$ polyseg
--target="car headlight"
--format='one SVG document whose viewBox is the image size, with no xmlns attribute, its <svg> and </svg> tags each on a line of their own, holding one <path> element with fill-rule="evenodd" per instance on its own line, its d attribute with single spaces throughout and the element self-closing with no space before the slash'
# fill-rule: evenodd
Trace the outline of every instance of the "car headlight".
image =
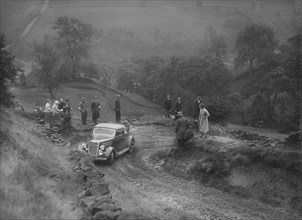
<svg viewBox="0 0 302 220">
<path fill-rule="evenodd" d="M 86 143 L 83 143 L 82 145 L 82 149 L 87 150 L 88 150 L 88 147 Z"/>
<path fill-rule="evenodd" d="M 103 145 L 101 145 L 100 148 L 101 151 L 104 151 L 105 150 L 105 146 Z"/>
</svg>

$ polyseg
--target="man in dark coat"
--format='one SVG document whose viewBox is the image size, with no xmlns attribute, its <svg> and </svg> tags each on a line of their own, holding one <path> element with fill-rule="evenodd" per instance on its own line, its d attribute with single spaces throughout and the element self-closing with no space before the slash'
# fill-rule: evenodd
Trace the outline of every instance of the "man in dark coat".
<svg viewBox="0 0 302 220">
<path fill-rule="evenodd" d="M 121 111 L 120 106 L 120 100 L 119 102 L 120 95 L 117 95 L 115 103 L 115 108 L 116 118 L 116 122 L 118 122 L 119 124 L 121 117 L 121 113 L 120 109 Z"/>
<path fill-rule="evenodd" d="M 66 109 L 65 107 L 68 116 L 71 118 L 71 112 L 73 109 L 72 110 L 71 106 L 69 102 L 69 99 L 67 99 L 65 100 L 66 104 Z"/>
<path fill-rule="evenodd" d="M 170 98 L 170 95 L 167 95 L 167 97 L 165 101 L 165 118 L 170 118 L 170 111 L 172 107 L 172 102 Z"/>
<path fill-rule="evenodd" d="M 83 96 L 81 99 L 81 100 L 80 104 L 79 109 L 81 113 L 82 125 L 86 125 L 87 116 L 88 110 L 87 111 L 88 107 L 84 98 Z"/>
<path fill-rule="evenodd" d="M 179 119 L 178 118 L 177 114 L 178 112 L 182 112 L 182 106 L 181 99 L 182 98 L 178 97 L 176 102 L 175 105 L 175 120 Z"/>
<path fill-rule="evenodd" d="M 66 113 L 66 104 L 63 99 L 62 97 L 60 100 L 60 104 L 59 102 L 58 107 L 59 110 L 63 110 L 64 113 Z"/>
<path fill-rule="evenodd" d="M 193 105 L 194 115 L 194 120 L 198 120 L 199 118 L 200 109 L 199 106 L 202 102 L 201 96 L 198 96 Z"/>
<path fill-rule="evenodd" d="M 92 120 L 95 125 L 97 124 L 97 120 L 100 116 L 100 103 L 97 99 L 97 96 L 94 96 L 94 100 L 92 101 L 91 106 Z"/>
<path fill-rule="evenodd" d="M 189 122 L 187 118 L 183 117 L 183 116 L 182 112 L 178 112 L 177 115 L 179 117 L 176 122 L 176 124 L 175 131 L 178 144 L 179 147 L 183 147 L 183 143 L 188 139 L 188 135 L 187 134 L 189 127 Z"/>
</svg>

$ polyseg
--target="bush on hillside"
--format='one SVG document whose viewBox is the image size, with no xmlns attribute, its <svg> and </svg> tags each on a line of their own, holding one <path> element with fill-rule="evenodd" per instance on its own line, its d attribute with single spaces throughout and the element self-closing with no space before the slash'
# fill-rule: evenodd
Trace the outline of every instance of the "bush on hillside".
<svg viewBox="0 0 302 220">
<path fill-rule="evenodd" d="M 13 83 L 17 74 L 17 69 L 14 64 L 13 61 L 14 61 L 14 57 L 7 51 L 6 50 L 6 45 L 5 40 L 3 35 L 1 35 L 0 38 L 0 89 L 0 105 L 3 105 L 9 107 L 13 105 L 13 100 L 14 96 L 8 91 L 9 89 L 9 83 Z"/>
<path fill-rule="evenodd" d="M 214 122 L 217 122 L 224 123 L 232 113 L 232 109 L 231 107 L 226 101 L 222 100 L 214 100 L 211 102 L 206 107 L 206 109 L 209 111 L 210 115 L 210 120 Z"/>
</svg>

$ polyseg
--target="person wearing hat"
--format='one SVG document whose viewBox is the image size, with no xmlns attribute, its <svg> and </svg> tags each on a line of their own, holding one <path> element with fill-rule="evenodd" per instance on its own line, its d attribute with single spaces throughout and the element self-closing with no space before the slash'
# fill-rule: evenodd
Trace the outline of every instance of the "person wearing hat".
<svg viewBox="0 0 302 220">
<path fill-rule="evenodd" d="M 86 125 L 87 116 L 88 110 L 87 110 L 88 108 L 85 100 L 83 96 L 81 99 L 81 100 L 80 104 L 79 109 L 81 113 L 82 125 Z"/>
<path fill-rule="evenodd" d="M 100 116 L 100 103 L 97 99 L 97 96 L 94 96 L 94 99 L 91 104 L 91 110 L 93 123 L 96 125 L 97 124 L 97 120 Z"/>
<path fill-rule="evenodd" d="M 201 137 L 205 137 L 206 139 L 206 135 L 209 130 L 209 127 L 208 118 L 210 115 L 206 108 L 205 107 L 204 103 L 201 103 L 199 107 L 200 107 L 199 122 L 199 130 L 201 133 Z"/>
<path fill-rule="evenodd" d="M 189 127 L 189 120 L 185 117 L 183 116 L 182 112 L 177 112 L 178 119 L 176 120 L 176 124 L 175 131 L 178 144 L 179 147 L 183 147 L 184 142 L 188 139 L 188 135 L 187 134 Z"/>
<path fill-rule="evenodd" d="M 198 96 L 195 101 L 193 105 L 194 115 L 194 120 L 200 119 L 199 118 L 200 109 L 199 106 L 202 102 L 201 96 Z"/>
<path fill-rule="evenodd" d="M 175 105 L 175 119 L 176 121 L 179 117 L 178 118 L 177 113 L 182 111 L 182 106 L 181 99 L 182 98 L 178 97 L 176 102 Z"/>
<path fill-rule="evenodd" d="M 116 118 L 116 122 L 118 122 L 119 124 L 121 117 L 121 113 L 120 109 L 121 111 L 120 106 L 120 100 L 119 102 L 120 95 L 117 95 L 115 102 L 115 108 Z"/>
<path fill-rule="evenodd" d="M 172 102 L 170 98 L 170 95 L 167 95 L 167 97 L 165 101 L 165 107 L 164 105 L 165 109 L 165 118 L 170 118 L 170 111 L 172 107 Z"/>
<path fill-rule="evenodd" d="M 72 110 L 71 106 L 69 102 L 69 99 L 67 99 L 65 100 L 66 106 L 66 110 L 67 114 L 71 119 L 71 111 L 73 111 L 73 108 Z"/>
</svg>

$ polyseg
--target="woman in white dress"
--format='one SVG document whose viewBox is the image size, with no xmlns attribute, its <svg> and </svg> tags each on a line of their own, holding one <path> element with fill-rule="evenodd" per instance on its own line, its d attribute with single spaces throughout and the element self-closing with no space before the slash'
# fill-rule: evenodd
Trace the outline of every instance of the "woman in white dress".
<svg viewBox="0 0 302 220">
<path fill-rule="evenodd" d="M 51 103 L 52 104 L 50 99 L 47 99 L 47 102 L 45 106 L 45 114 L 44 118 L 45 124 L 48 128 L 50 127 L 52 114 L 53 110 L 52 107 Z"/>
<path fill-rule="evenodd" d="M 199 123 L 199 130 L 201 133 L 201 137 L 205 137 L 206 139 L 206 135 L 209 130 L 209 127 L 208 118 L 210 115 L 206 108 L 204 107 L 204 103 L 201 103 L 200 106 Z"/>
<path fill-rule="evenodd" d="M 62 110 L 64 109 L 59 109 L 58 106 L 60 102 L 56 100 L 53 105 L 52 107 L 53 113 L 53 115 L 56 115 L 64 111 Z"/>
</svg>

